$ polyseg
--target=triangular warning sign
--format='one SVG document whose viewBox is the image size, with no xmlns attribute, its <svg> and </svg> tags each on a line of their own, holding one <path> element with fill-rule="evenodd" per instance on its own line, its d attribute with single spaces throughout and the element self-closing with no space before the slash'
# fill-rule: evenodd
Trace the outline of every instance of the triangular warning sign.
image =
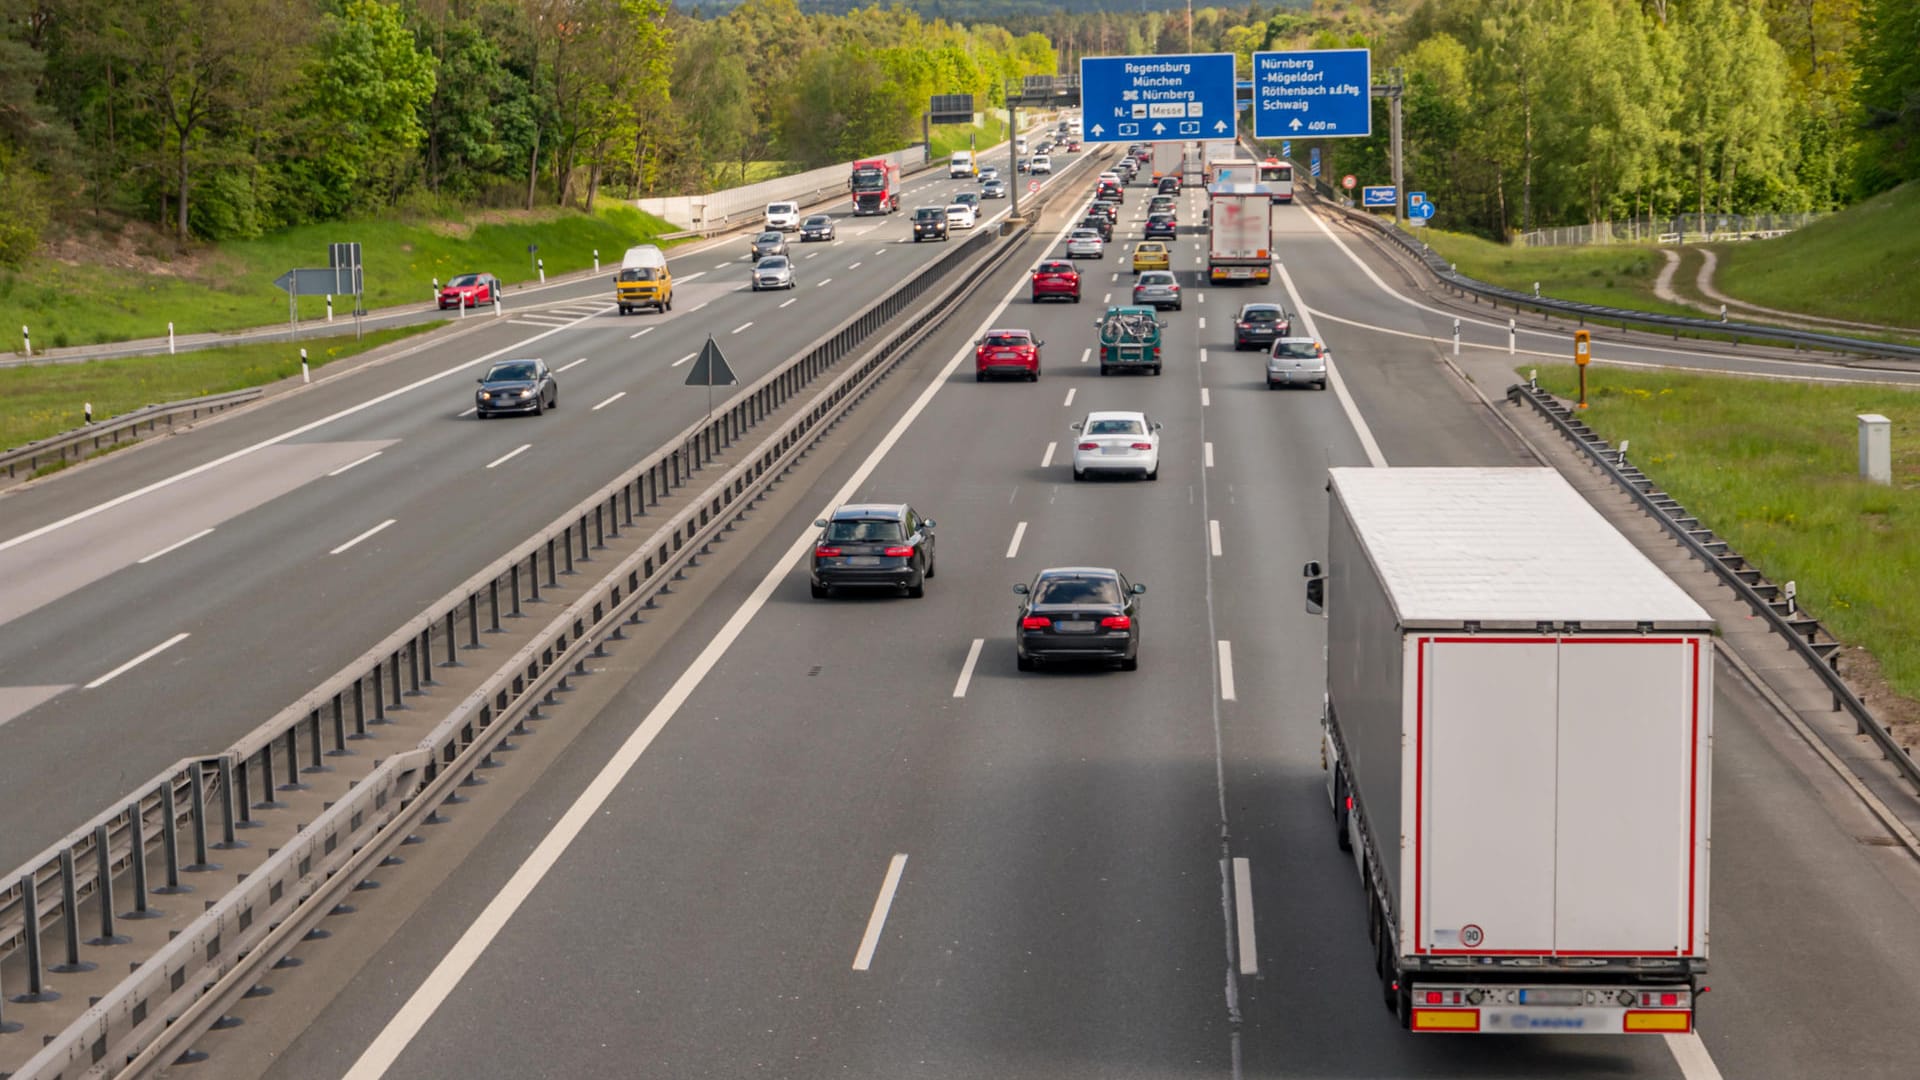
<svg viewBox="0 0 1920 1080">
<path fill-rule="evenodd" d="M 685 386 L 726 386 L 737 385 L 738 379 L 728 364 L 716 342 L 709 337 L 686 378 Z"/>
</svg>

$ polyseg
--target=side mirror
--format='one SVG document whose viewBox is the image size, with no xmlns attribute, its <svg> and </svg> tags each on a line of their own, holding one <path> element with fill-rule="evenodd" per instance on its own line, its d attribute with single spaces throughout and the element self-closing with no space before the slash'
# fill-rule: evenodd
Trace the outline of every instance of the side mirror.
<svg viewBox="0 0 1920 1080">
<path fill-rule="evenodd" d="M 1152 430 L 1157 432 L 1162 429 L 1162 422 L 1152 422 L 1151 425 Z"/>
<path fill-rule="evenodd" d="M 937 523 L 931 519 L 924 519 L 922 524 L 924 528 L 931 529 L 937 527 Z"/>
<path fill-rule="evenodd" d="M 1130 592 L 1134 595 L 1143 595 L 1146 591 L 1146 586 L 1143 584 L 1136 583 L 1131 586 Z"/>
<path fill-rule="evenodd" d="M 1083 426 L 1082 422 L 1075 422 L 1070 425 L 1070 429 L 1077 432 L 1081 431 Z"/>
<path fill-rule="evenodd" d="M 1046 343 L 1044 340 L 1036 339 L 1034 343 L 1036 347 L 1044 347 Z"/>
<path fill-rule="evenodd" d="M 1303 567 L 1303 574 L 1306 579 L 1306 610 L 1311 614 L 1323 614 L 1325 609 L 1325 577 L 1321 564 L 1316 561 L 1310 561 Z"/>
<path fill-rule="evenodd" d="M 815 527 L 824 528 L 828 525 L 827 519 L 816 519 L 813 523 Z"/>
<path fill-rule="evenodd" d="M 1029 586 L 1023 583 L 1013 585 L 1012 590 L 1015 594 L 1024 596 L 1029 595 L 1030 591 Z"/>
</svg>

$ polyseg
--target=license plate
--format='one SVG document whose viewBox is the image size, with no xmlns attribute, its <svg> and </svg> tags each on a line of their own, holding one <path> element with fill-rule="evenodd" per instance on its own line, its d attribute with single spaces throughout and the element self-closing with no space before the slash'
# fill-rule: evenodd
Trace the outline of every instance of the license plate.
<svg viewBox="0 0 1920 1080">
<path fill-rule="evenodd" d="M 1104 445 L 1101 449 L 1101 453 L 1106 455 L 1123 454 L 1128 452 L 1130 448 L 1125 445 Z"/>
<path fill-rule="evenodd" d="M 852 556 L 847 559 L 847 564 L 851 566 L 863 567 L 878 566 L 880 562 L 879 558 L 874 556 Z"/>
<path fill-rule="evenodd" d="M 1088 621 L 1056 621 L 1054 625 L 1057 631 L 1065 633 L 1091 633 L 1095 628 L 1095 623 Z"/>
</svg>

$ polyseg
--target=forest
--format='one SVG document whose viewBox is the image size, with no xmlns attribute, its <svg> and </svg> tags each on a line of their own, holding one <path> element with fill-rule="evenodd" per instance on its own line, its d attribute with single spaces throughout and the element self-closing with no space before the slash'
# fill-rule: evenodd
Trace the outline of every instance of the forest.
<svg viewBox="0 0 1920 1080">
<path fill-rule="evenodd" d="M 1082 55 L 1228 51 L 1246 60 L 1254 50 L 1368 45 L 1377 81 L 1404 72 L 1408 177 L 1450 208 L 1450 220 L 1490 236 L 1646 213 L 1831 209 L 1920 175 L 1920 0 L 1327 0 L 1186 8 L 1155 0 L 1100 11 L 1087 1 L 939 0 L 859 8 L 818 0 L 302 0 L 0 0 L 0 264 L 19 265 L 51 236 L 114 221 L 147 221 L 184 245 L 357 216 L 477 207 L 572 206 L 591 210 L 597 199 L 680 193 L 850 158 L 916 141 L 929 94 L 972 93 L 981 108 L 1001 106 L 1007 79 L 1075 69 Z M 1385 102 L 1376 102 L 1376 137 L 1327 143 L 1330 169 L 1385 180 Z"/>
</svg>

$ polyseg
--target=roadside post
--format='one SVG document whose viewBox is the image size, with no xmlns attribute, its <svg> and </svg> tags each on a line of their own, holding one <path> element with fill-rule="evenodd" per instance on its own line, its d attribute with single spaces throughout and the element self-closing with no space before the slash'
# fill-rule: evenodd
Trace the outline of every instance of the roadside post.
<svg viewBox="0 0 1920 1080">
<path fill-rule="evenodd" d="M 1457 357 L 1460 353 L 1461 320 L 1456 317 L 1453 321 L 1452 333 L 1453 337 L 1452 347 L 1453 355 Z"/>
<path fill-rule="evenodd" d="M 1574 357 L 1579 376 L 1579 393 L 1577 409 L 1584 410 L 1588 408 L 1587 397 L 1587 368 L 1590 362 L 1590 343 L 1591 335 L 1589 331 L 1582 329 L 1574 333 Z"/>
<path fill-rule="evenodd" d="M 546 280 L 544 269 L 544 259 L 536 259 L 536 266 L 540 283 L 544 284 Z"/>
<path fill-rule="evenodd" d="M 25 356 L 29 358 L 32 356 L 32 349 L 30 337 L 30 331 L 28 326 L 24 325 L 21 328 L 23 339 L 23 347 Z"/>
<path fill-rule="evenodd" d="M 83 403 L 84 424 L 91 425 L 93 422 L 93 413 L 91 401 Z"/>
<path fill-rule="evenodd" d="M 1509 356 L 1516 355 L 1517 341 L 1517 323 L 1515 318 L 1509 318 Z"/>
<path fill-rule="evenodd" d="M 326 319 L 329 323 L 333 321 L 334 316 L 332 298 L 330 293 L 325 297 L 326 307 Z"/>
<path fill-rule="evenodd" d="M 592 250 L 594 271 L 596 275 L 600 272 L 600 257 L 597 249 Z"/>
<path fill-rule="evenodd" d="M 300 354 L 303 384 L 310 383 L 310 371 L 308 361 L 308 353 L 306 348 L 303 347 L 299 350 Z"/>
<path fill-rule="evenodd" d="M 171 321 L 168 322 L 168 351 L 170 355 L 175 354 L 175 324 Z"/>
<path fill-rule="evenodd" d="M 437 305 L 440 292 L 440 284 L 438 278 L 434 277 L 432 280 L 433 297 Z"/>
</svg>

